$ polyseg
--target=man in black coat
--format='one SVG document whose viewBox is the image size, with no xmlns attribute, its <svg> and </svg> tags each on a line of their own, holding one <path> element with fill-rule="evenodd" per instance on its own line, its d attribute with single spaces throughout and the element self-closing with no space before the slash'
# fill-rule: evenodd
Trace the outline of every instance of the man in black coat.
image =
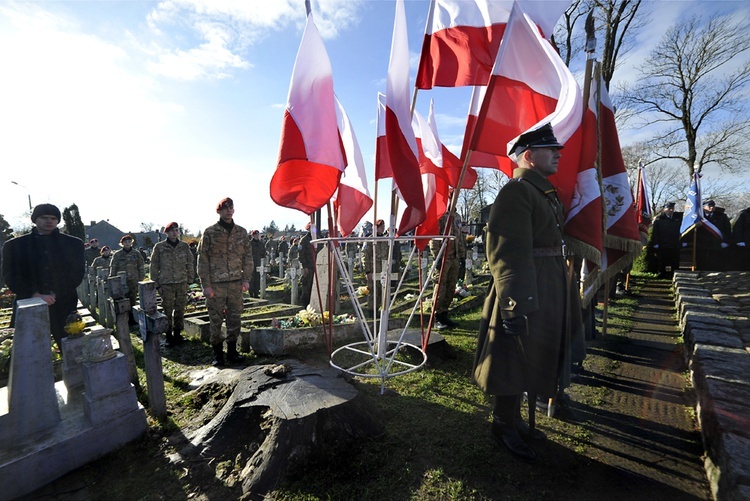
<svg viewBox="0 0 750 501">
<path fill-rule="evenodd" d="M 709 199 L 703 203 L 704 220 L 712 226 L 702 225 L 696 228 L 697 233 L 696 238 L 696 263 L 699 270 L 720 270 L 724 269 L 724 262 L 725 256 L 722 250 L 728 248 L 732 238 L 732 232 L 731 223 L 723 208 L 716 206 L 715 201 Z M 719 235 L 713 230 L 718 230 Z"/>
<path fill-rule="evenodd" d="M 302 269 L 302 278 L 301 282 L 302 286 L 301 305 L 306 307 L 310 303 L 312 291 L 313 281 L 315 270 L 316 254 L 316 250 L 312 242 L 313 238 L 313 232 L 317 229 L 308 222 L 305 227 L 307 231 L 300 240 L 299 259 Z"/>
<path fill-rule="evenodd" d="M 658 273 L 661 278 L 670 278 L 674 270 L 679 269 L 680 259 L 680 247 L 681 249 L 680 236 L 681 218 L 675 214 L 675 202 L 670 202 L 664 205 L 663 212 L 654 220 L 651 238 L 651 242 L 657 256 L 658 268 Z"/>
<path fill-rule="evenodd" d="M 250 288 L 250 293 L 251 297 L 258 298 L 260 297 L 260 271 L 259 271 L 262 261 L 266 255 L 266 245 L 261 241 L 259 230 L 253 230 L 251 234 L 250 244 L 252 252 L 253 261 L 256 265 L 252 277 Z"/>
<path fill-rule="evenodd" d="M 61 233 L 57 227 L 61 216 L 59 209 L 51 204 L 40 204 L 34 208 L 31 218 L 35 226 L 30 233 L 10 240 L 3 246 L 3 257 L 2 274 L 7 285 L 16 296 L 15 301 L 39 297 L 49 306 L 50 329 L 57 345 L 61 349 L 61 339 L 67 335 L 64 330 L 66 317 L 77 308 L 78 299 L 76 289 L 83 279 L 85 271 L 84 244 L 80 239 Z M 14 314 L 10 325 L 14 325 L 16 305 L 14 302 Z"/>
</svg>

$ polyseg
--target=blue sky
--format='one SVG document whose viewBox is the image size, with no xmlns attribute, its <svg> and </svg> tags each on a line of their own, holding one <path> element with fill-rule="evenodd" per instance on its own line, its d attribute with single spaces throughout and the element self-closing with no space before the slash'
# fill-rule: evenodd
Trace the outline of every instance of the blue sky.
<svg viewBox="0 0 750 501">
<path fill-rule="evenodd" d="M 28 224 L 28 195 L 34 203 L 50 202 L 62 208 L 76 202 L 85 223 L 105 219 L 125 231 L 138 231 L 142 223 L 151 223 L 157 228 L 174 219 L 195 233 L 216 221 L 215 204 L 227 195 L 235 199 L 235 221 L 248 229 L 260 228 L 273 220 L 281 227 L 289 223 L 301 227 L 308 218 L 301 212 L 276 206 L 267 192 L 277 161 L 280 128 L 292 69 L 305 21 L 304 0 L 41 1 L 0 3 L 0 212 L 15 228 Z M 331 0 L 312 3 L 316 23 L 324 38 L 332 66 L 336 93 L 350 116 L 368 168 L 370 190 L 374 193 L 373 168 L 377 91 L 384 93 L 395 5 L 393 0 Z M 717 9 L 748 12 L 745 2 L 649 1 L 654 20 L 644 29 L 638 46 L 615 77 L 633 75 L 627 69 L 644 57 L 654 40 L 678 15 Z M 417 109 L 426 116 L 430 98 L 434 98 L 440 137 L 454 152 L 459 153 L 469 96 L 469 89 L 439 89 L 418 94 Z M 406 0 L 413 79 L 428 11 L 427 0 Z M 380 182 L 379 193 L 387 195 L 391 183 Z M 379 213 L 387 205 L 381 195 Z"/>
</svg>

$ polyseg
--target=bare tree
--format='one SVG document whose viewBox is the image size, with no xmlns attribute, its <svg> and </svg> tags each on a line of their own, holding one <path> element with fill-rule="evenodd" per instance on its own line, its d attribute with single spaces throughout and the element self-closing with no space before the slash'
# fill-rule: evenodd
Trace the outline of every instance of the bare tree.
<svg viewBox="0 0 750 501">
<path fill-rule="evenodd" d="M 679 159 L 687 166 L 690 177 L 696 172 L 701 172 L 706 165 L 715 164 L 730 171 L 740 168 L 746 162 L 750 129 L 750 121 L 747 117 L 747 99 L 745 95 L 750 81 L 750 63 L 746 56 L 750 47 L 750 32 L 743 22 L 715 15 L 705 21 L 699 17 L 693 17 L 672 26 L 639 69 L 640 78 L 637 84 L 625 89 L 624 103 L 635 110 L 645 126 L 658 126 L 651 144 L 659 159 Z"/>
<path fill-rule="evenodd" d="M 585 43 L 585 39 L 575 36 L 575 29 L 578 22 L 590 9 L 589 3 L 582 0 L 574 0 L 562 15 L 561 20 L 556 27 L 555 32 L 551 38 L 552 43 L 557 47 L 560 54 L 566 65 L 570 66 L 571 59 L 575 55 L 583 52 Z"/>
<path fill-rule="evenodd" d="M 618 62 L 618 58 L 625 55 L 633 46 L 634 36 L 643 25 L 646 17 L 636 16 L 643 0 L 594 0 L 593 4 L 597 7 L 596 14 L 598 22 L 604 32 L 604 36 L 601 59 L 601 67 L 602 77 L 608 90 Z"/>
</svg>

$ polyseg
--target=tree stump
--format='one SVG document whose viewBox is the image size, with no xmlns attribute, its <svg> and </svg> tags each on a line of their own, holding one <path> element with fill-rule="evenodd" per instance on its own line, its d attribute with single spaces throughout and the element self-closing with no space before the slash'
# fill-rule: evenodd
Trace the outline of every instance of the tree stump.
<svg viewBox="0 0 750 501">
<path fill-rule="evenodd" d="M 206 467 L 229 488 L 241 485 L 243 499 L 260 499 L 279 485 L 283 479 L 322 454 L 346 453 L 355 441 L 379 436 L 384 433 L 384 425 L 373 403 L 346 381 L 343 374 L 330 367 L 318 368 L 305 365 L 298 361 L 289 359 L 276 364 L 248 367 L 240 373 L 231 395 L 218 413 L 206 424 L 194 431 L 186 433 L 189 443 L 173 460 L 191 470 L 190 474 L 206 474 Z"/>
</svg>

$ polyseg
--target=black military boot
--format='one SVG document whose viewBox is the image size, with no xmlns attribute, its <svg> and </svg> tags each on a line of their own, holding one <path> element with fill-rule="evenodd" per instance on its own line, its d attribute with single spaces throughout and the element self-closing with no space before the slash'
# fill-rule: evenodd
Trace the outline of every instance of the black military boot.
<svg viewBox="0 0 750 501">
<path fill-rule="evenodd" d="M 530 461 L 535 460 L 536 456 L 535 452 L 524 442 L 515 424 L 515 415 L 517 407 L 517 402 L 520 401 L 520 396 L 511 395 L 511 396 L 497 396 L 493 413 L 492 434 L 495 439 L 502 444 L 512 453 L 518 457 Z"/>
<path fill-rule="evenodd" d="M 239 363 L 244 360 L 242 356 L 238 353 L 236 344 L 236 340 L 232 342 L 227 342 L 227 360 L 231 363 Z"/>
<path fill-rule="evenodd" d="M 178 345 L 183 343 L 187 340 L 181 335 L 181 330 L 179 330 L 175 328 L 173 331 L 172 338 L 172 342 L 174 345 Z"/>
<path fill-rule="evenodd" d="M 225 362 L 222 342 L 217 344 L 213 345 L 214 357 L 212 364 L 213 366 L 220 367 L 225 365 Z"/>
</svg>

